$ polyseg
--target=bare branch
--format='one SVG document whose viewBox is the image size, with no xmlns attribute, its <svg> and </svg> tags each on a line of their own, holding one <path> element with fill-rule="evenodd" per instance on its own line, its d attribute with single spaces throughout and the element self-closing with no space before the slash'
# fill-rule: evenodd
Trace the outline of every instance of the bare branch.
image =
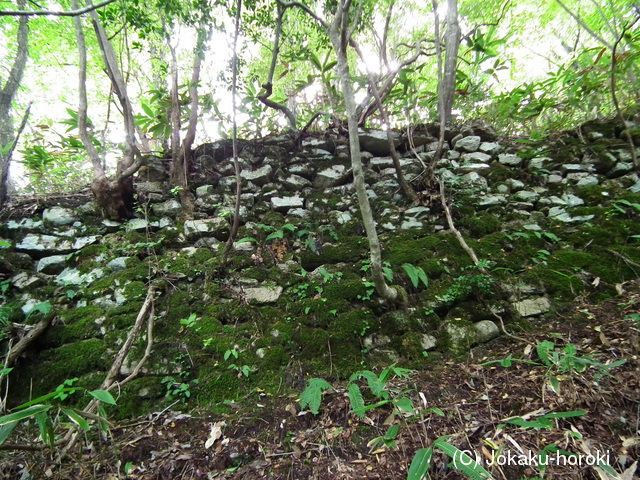
<svg viewBox="0 0 640 480">
<path fill-rule="evenodd" d="M 94 5 L 88 5 L 82 8 L 76 9 L 69 11 L 52 11 L 48 10 L 40 11 L 29 11 L 25 10 L 7 11 L 0 11 L 0 16 L 19 16 L 23 17 L 36 16 L 53 16 L 74 17 L 79 16 L 110 4 L 117 0 L 104 0 Z"/>
<path fill-rule="evenodd" d="M 612 49 L 613 47 L 612 45 L 587 26 L 585 22 L 578 15 L 574 13 L 560 0 L 555 0 L 570 16 L 574 18 L 579 25 L 584 28 L 587 33 L 602 44 L 606 46 L 607 48 Z"/>
</svg>

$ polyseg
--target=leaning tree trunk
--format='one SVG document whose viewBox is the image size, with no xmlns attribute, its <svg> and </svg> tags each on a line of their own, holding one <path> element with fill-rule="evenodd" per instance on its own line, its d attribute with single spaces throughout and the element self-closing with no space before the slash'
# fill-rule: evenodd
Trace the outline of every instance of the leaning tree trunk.
<svg viewBox="0 0 640 480">
<path fill-rule="evenodd" d="M 91 188 L 97 203 L 107 218 L 114 220 L 130 217 L 133 211 L 134 198 L 133 175 L 140 165 L 140 154 L 135 144 L 133 120 L 130 103 L 128 99 L 124 82 L 118 71 L 114 72 L 113 58 L 115 57 L 112 50 L 106 51 L 111 45 L 105 45 L 108 40 L 96 17 L 94 19 L 94 26 L 97 34 L 109 75 L 123 107 L 127 140 L 123 159 L 118 162 L 116 175 L 113 179 L 107 177 L 104 166 L 90 136 L 87 121 L 87 112 L 88 104 L 87 100 L 86 79 L 87 62 L 86 45 L 81 16 L 75 16 L 74 21 L 79 54 L 79 88 L 78 129 L 80 138 L 91 160 L 93 168 L 93 179 Z M 72 0 L 72 6 L 74 10 L 78 8 L 77 0 Z M 130 119 L 126 118 L 129 113 Z"/>
<path fill-rule="evenodd" d="M 12 112 L 14 99 L 22 79 L 28 56 L 28 16 L 22 16 L 19 21 L 17 36 L 17 46 L 16 55 L 5 83 L 0 90 L 0 207 L 6 200 L 8 187 L 7 185 L 11 158 L 12 146 L 15 146 L 15 139 Z M 25 6 L 26 0 L 19 0 L 17 9 L 22 10 Z"/>
</svg>

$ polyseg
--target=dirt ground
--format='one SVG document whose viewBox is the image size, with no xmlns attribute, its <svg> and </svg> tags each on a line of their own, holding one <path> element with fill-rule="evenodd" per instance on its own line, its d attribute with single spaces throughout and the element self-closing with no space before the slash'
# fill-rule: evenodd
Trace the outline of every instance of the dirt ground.
<svg viewBox="0 0 640 480">
<path fill-rule="evenodd" d="M 581 301 L 532 333 L 520 334 L 520 339 L 505 336 L 473 350 L 467 359 L 445 361 L 436 369 L 411 373 L 410 378 L 394 377 L 385 386 L 392 399 L 411 398 L 416 414 L 407 417 L 387 404 L 367 411 L 362 421 L 352 413 L 345 387 L 325 392 L 318 416 L 301 410 L 296 396 L 270 396 L 258 391 L 250 392 L 233 415 L 211 417 L 202 412 L 181 413 L 169 410 L 112 427 L 109 439 L 100 440 L 93 432 L 68 457 L 60 458 L 59 451 L 15 449 L 0 451 L 0 479 L 243 479 L 385 480 L 406 479 L 413 457 L 419 449 L 428 448 L 441 436 L 451 435 L 446 441 L 475 458 L 495 479 L 553 479 L 634 480 L 640 472 L 636 462 L 640 454 L 640 283 L 627 283 L 621 296 L 597 305 Z M 435 449 L 426 479 L 471 479 L 455 469 L 441 449 Z M 550 353 L 550 366 L 540 362 L 537 346 L 544 341 L 554 342 L 557 360 Z M 530 459 L 545 450 L 549 455 L 546 468 Z M 591 464 L 598 460 L 605 460 L 617 473 Z M 367 389 L 363 388 L 367 403 L 376 402 Z M 398 428 L 397 436 L 385 433 L 395 424 Z M 612 368 L 611 364 L 622 360 L 626 363 Z"/>
</svg>

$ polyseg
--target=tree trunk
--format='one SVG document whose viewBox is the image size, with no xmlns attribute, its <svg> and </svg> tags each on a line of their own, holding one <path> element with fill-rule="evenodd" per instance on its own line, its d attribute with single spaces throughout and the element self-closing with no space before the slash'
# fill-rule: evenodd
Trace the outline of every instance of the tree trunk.
<svg viewBox="0 0 640 480">
<path fill-rule="evenodd" d="M 133 213 L 134 199 L 134 189 L 132 176 L 127 177 L 120 180 L 116 179 L 110 179 L 105 176 L 101 176 L 94 179 L 91 186 L 96 201 L 103 211 L 106 217 L 112 220 L 118 220 L 132 217 Z"/>
<path fill-rule="evenodd" d="M 11 156 L 11 149 L 8 147 L 13 144 L 15 139 L 12 112 L 14 99 L 22 79 L 28 56 L 28 33 L 29 33 L 28 22 L 29 16 L 20 17 L 17 35 L 17 49 L 15 58 L 7 79 L 0 92 L 0 208 L 4 203 L 7 196 L 7 186 Z M 17 9 L 21 10 L 25 8 L 26 0 L 19 0 Z"/>
<path fill-rule="evenodd" d="M 356 106 L 346 52 L 349 40 L 351 36 L 348 32 L 348 11 L 349 1 L 343 0 L 338 7 L 335 19 L 327 31 L 337 55 L 337 68 L 342 88 L 348 122 L 350 153 L 355 186 L 362 219 L 369 243 L 372 276 L 377 293 L 386 301 L 395 302 L 398 296 L 397 290 L 388 286 L 383 275 L 382 268 L 381 249 L 370 204 L 366 190 L 359 143 L 358 127 L 356 115 Z"/>
</svg>

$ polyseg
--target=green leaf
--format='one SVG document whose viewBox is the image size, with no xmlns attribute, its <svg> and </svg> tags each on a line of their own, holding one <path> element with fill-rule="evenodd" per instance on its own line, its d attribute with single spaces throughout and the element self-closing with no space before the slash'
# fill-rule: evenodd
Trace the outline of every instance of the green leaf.
<svg viewBox="0 0 640 480">
<path fill-rule="evenodd" d="M 351 411 L 357 415 L 361 420 L 365 418 L 364 400 L 360 389 L 358 385 L 354 383 L 350 383 L 347 388 L 351 407 Z"/>
<path fill-rule="evenodd" d="M 35 419 L 40 431 L 40 436 L 43 442 L 53 448 L 55 442 L 55 438 L 52 421 L 45 411 L 35 414 Z"/>
<path fill-rule="evenodd" d="M 415 413 L 414 407 L 412 401 L 407 397 L 402 397 L 399 399 L 394 401 L 394 405 L 401 410 L 411 414 Z"/>
<path fill-rule="evenodd" d="M 256 239 L 251 237 L 245 237 L 236 241 L 236 244 L 238 244 L 250 242 L 258 243 Z"/>
<path fill-rule="evenodd" d="M 15 421 L 0 426 L 0 445 L 2 445 L 10 435 L 15 427 L 19 422 L 20 421 Z"/>
<path fill-rule="evenodd" d="M 75 410 L 68 408 L 61 408 L 61 411 L 74 423 L 81 427 L 83 430 L 88 431 L 90 427 L 87 421 L 78 414 Z"/>
<path fill-rule="evenodd" d="M 95 391 L 91 391 L 88 393 L 98 400 L 104 403 L 111 405 L 116 405 L 116 402 L 112 395 L 107 391 L 105 390 L 93 390 Z"/>
<path fill-rule="evenodd" d="M 588 412 L 586 411 L 570 411 L 566 412 L 556 412 L 547 414 L 540 418 L 568 418 L 581 416 L 586 414 Z"/>
<path fill-rule="evenodd" d="M 0 417 L 0 426 L 25 419 L 25 418 L 34 417 L 39 414 L 47 411 L 52 408 L 52 405 L 34 405 L 30 407 L 11 414 Z"/>
<path fill-rule="evenodd" d="M 278 230 L 274 232 L 273 232 L 270 234 L 265 238 L 265 242 L 274 239 L 281 239 L 284 237 L 284 233 L 282 230 Z"/>
<path fill-rule="evenodd" d="M 412 461 L 408 471 L 407 480 L 422 480 L 425 476 L 430 466 L 431 459 L 433 454 L 433 448 L 424 448 L 417 451 Z"/>
<path fill-rule="evenodd" d="M 555 344 L 549 340 L 545 340 L 537 344 L 537 352 L 538 356 L 545 366 L 550 367 L 552 366 L 551 359 L 549 355 L 551 351 L 555 350 Z"/>
<path fill-rule="evenodd" d="M 302 410 L 308 406 L 310 411 L 315 415 L 319 414 L 319 409 L 322 399 L 322 393 L 326 390 L 333 389 L 332 385 L 322 378 L 313 378 L 308 380 L 308 385 L 300 396 L 299 404 Z"/>
<path fill-rule="evenodd" d="M 437 448 L 439 449 L 453 460 L 453 466 L 465 475 L 475 480 L 475 479 L 482 480 L 491 478 L 490 474 L 470 456 L 463 452 L 453 445 L 445 441 L 450 436 L 443 436 L 434 441 L 433 448 Z"/>
</svg>

